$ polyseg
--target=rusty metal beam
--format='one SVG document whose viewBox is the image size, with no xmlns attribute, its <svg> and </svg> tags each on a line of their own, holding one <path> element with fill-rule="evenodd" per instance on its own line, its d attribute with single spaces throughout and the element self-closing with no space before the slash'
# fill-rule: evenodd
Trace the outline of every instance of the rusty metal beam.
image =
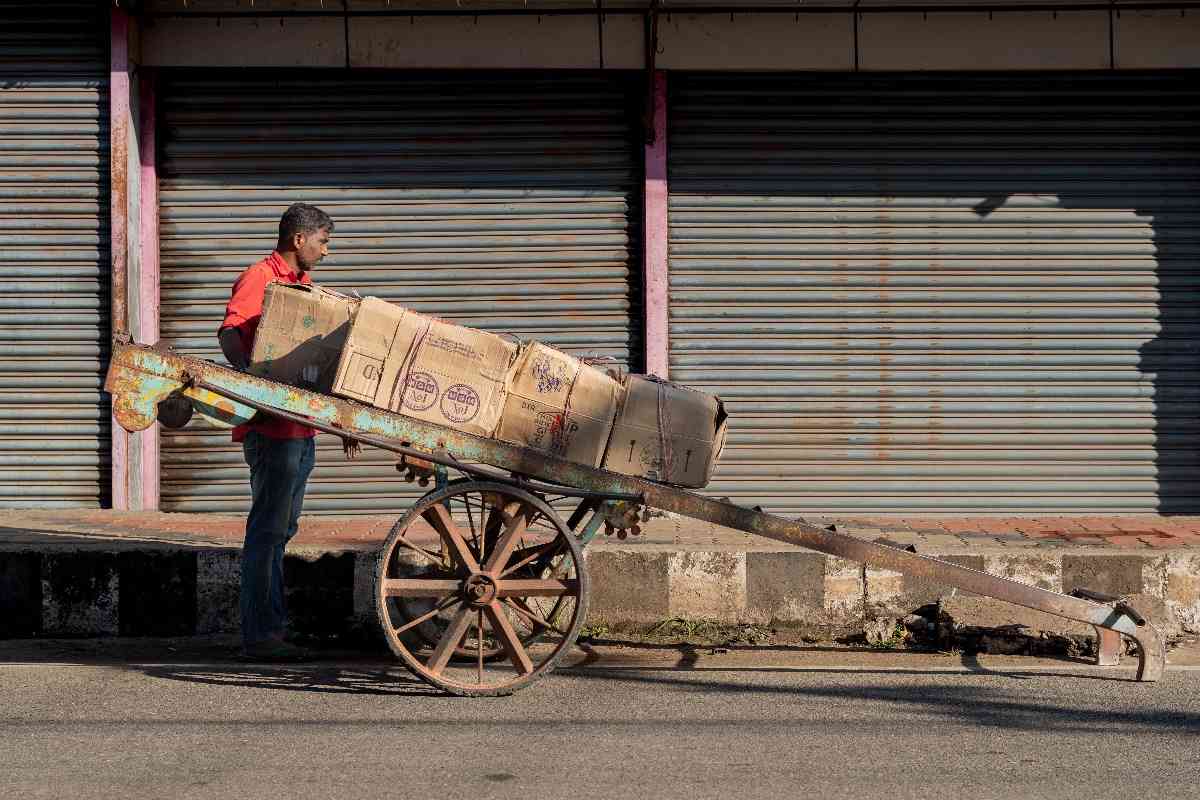
<svg viewBox="0 0 1200 800">
<path fill-rule="evenodd" d="M 114 7 L 110 13 L 109 137 L 110 189 L 110 326 L 114 337 L 128 333 L 128 237 L 129 143 L 131 116 L 128 44 L 130 23 L 127 11 Z M 119 426 L 114 412 L 111 434 L 111 501 L 113 509 L 126 510 L 130 508 L 129 484 L 131 436 Z"/>
</svg>

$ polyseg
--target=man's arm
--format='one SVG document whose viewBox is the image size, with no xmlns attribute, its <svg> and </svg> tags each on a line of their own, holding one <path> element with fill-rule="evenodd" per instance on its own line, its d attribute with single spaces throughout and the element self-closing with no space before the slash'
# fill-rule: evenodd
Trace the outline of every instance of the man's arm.
<svg viewBox="0 0 1200 800">
<path fill-rule="evenodd" d="M 249 329 L 251 322 L 261 316 L 265 289 L 270 277 L 266 270 L 251 267 L 238 278 L 233 287 L 224 318 L 218 331 L 218 341 L 222 351 L 229 363 L 239 369 L 247 369 L 250 361 L 250 345 L 246 340 L 254 338 Z"/>
<path fill-rule="evenodd" d="M 235 367 L 244 370 L 249 366 L 249 359 L 242 342 L 240 332 L 235 327 L 222 327 L 217 335 L 222 352 L 229 363 Z"/>
</svg>

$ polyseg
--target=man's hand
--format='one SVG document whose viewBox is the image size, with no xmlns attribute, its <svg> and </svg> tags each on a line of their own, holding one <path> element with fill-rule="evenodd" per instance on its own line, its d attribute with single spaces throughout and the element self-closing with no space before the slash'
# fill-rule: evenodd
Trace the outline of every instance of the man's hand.
<svg viewBox="0 0 1200 800">
<path fill-rule="evenodd" d="M 227 360 L 235 369 L 244 370 L 249 366 L 249 358 L 243 346 L 240 334 L 236 328 L 226 327 L 219 330 L 218 339 L 221 349 Z"/>
<path fill-rule="evenodd" d="M 343 452 L 348 460 L 354 459 L 361 451 L 360 443 L 356 440 L 344 437 L 342 437 Z"/>
</svg>

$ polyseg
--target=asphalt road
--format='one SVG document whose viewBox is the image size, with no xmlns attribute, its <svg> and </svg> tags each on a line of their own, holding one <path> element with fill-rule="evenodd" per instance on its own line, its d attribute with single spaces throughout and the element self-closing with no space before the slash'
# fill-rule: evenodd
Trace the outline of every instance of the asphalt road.
<svg viewBox="0 0 1200 800">
<path fill-rule="evenodd" d="M 32 658 L 0 650 L 0 797 L 25 798 L 539 798 L 945 798 L 1171 798 L 1200 796 L 1200 670 L 1176 668 L 1159 684 L 1129 683 L 1130 673 L 1012 659 L 997 674 L 990 665 L 886 654 L 864 659 L 835 654 L 742 653 L 685 670 L 673 666 L 679 654 L 642 658 L 638 666 L 586 668 L 555 674 L 511 698 L 475 700 L 439 696 L 384 661 L 363 660 L 274 669 L 227 663 L 131 663 L 130 659 Z"/>
</svg>

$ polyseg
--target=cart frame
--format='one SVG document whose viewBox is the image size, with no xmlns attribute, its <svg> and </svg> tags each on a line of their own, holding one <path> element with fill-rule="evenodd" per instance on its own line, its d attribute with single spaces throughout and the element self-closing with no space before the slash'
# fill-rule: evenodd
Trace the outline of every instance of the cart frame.
<svg viewBox="0 0 1200 800">
<path fill-rule="evenodd" d="M 198 412 L 225 425 L 244 421 L 260 411 L 303 423 L 319 430 L 437 465 L 440 485 L 448 468 L 520 491 L 581 498 L 587 504 L 638 504 L 801 547 L 930 580 L 977 595 L 989 597 L 1094 626 L 1098 635 L 1097 664 L 1117 665 L 1125 636 L 1137 643 L 1137 681 L 1155 681 L 1161 677 L 1166 660 L 1163 642 L 1156 626 L 1121 599 L 1083 590 L 1068 596 L 887 545 L 859 539 L 828 528 L 740 506 L 684 489 L 581 465 L 493 439 L 476 436 L 359 403 L 264 379 L 211 362 L 178 354 L 164 346 L 148 347 L 117 337 L 104 389 L 112 395 L 114 418 L 128 431 L 146 430 L 156 419 L 158 403 L 172 395 L 187 397 Z M 600 514 L 595 514 L 586 529 L 578 534 L 583 545 L 595 534 Z"/>
</svg>

